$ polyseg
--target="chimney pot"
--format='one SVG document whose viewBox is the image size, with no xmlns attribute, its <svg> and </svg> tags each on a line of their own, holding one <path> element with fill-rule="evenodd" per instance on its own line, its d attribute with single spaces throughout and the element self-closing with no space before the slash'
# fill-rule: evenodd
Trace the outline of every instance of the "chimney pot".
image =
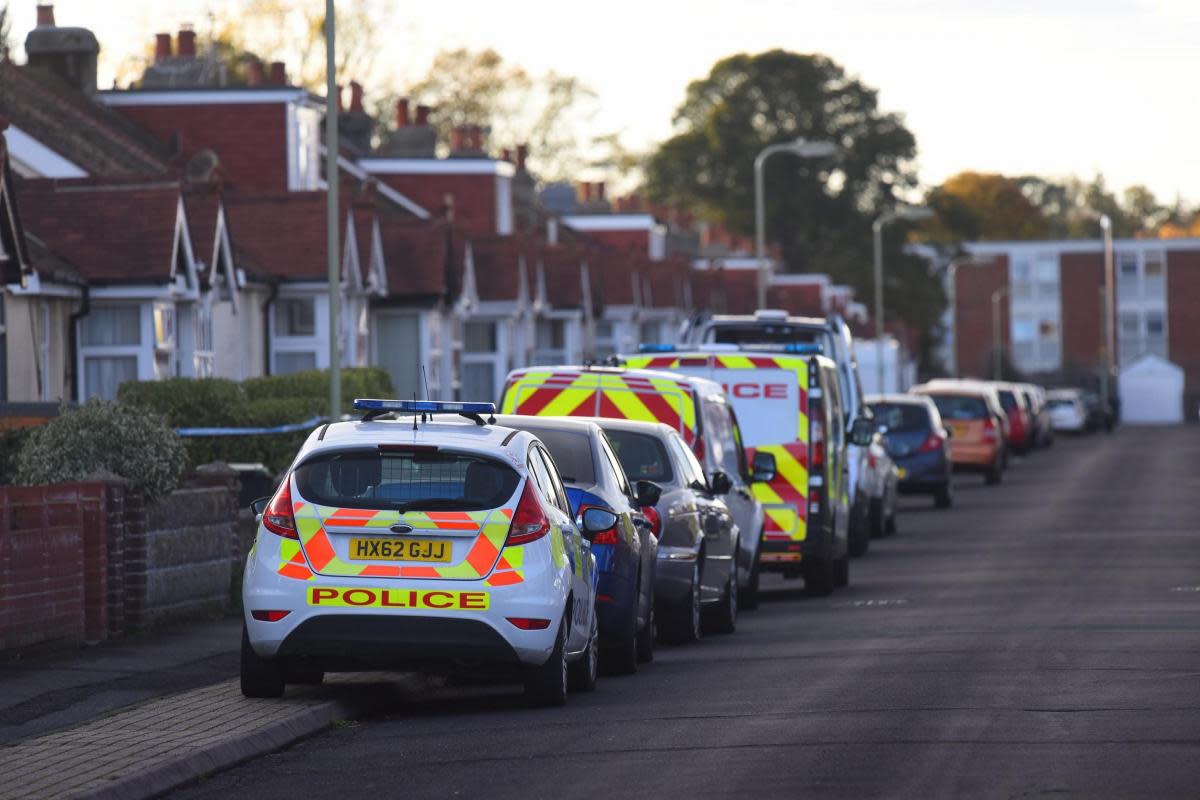
<svg viewBox="0 0 1200 800">
<path fill-rule="evenodd" d="M 431 107 L 427 105 L 417 105 L 416 110 L 416 125 L 429 125 L 429 117 L 432 111 Z"/>
<path fill-rule="evenodd" d="M 172 56 L 172 36 L 168 33 L 158 33 L 155 38 L 155 62 L 160 62 Z"/>
<path fill-rule="evenodd" d="M 512 153 L 511 149 L 507 148 L 503 148 L 501 152 L 501 160 L 507 162 L 513 162 Z"/>
<path fill-rule="evenodd" d="M 524 143 L 518 145 L 516 149 L 516 163 L 517 169 L 522 171 L 526 169 L 526 162 L 529 150 L 529 145 Z"/>
<path fill-rule="evenodd" d="M 478 125 L 472 125 L 469 129 L 469 149 L 476 151 L 485 151 L 484 129 Z"/>
<path fill-rule="evenodd" d="M 409 99 L 405 97 L 397 99 L 395 106 L 395 122 L 397 128 L 403 128 L 409 126 Z"/>
<path fill-rule="evenodd" d="M 179 30 L 178 35 L 178 55 L 182 58 L 194 58 L 196 55 L 196 32 L 189 27 L 184 27 Z"/>
<path fill-rule="evenodd" d="M 596 200 L 601 201 L 605 200 L 605 181 L 599 181 L 595 183 L 594 195 Z"/>
<path fill-rule="evenodd" d="M 451 132 L 451 144 L 450 148 L 452 153 L 457 153 L 463 150 L 467 146 L 468 138 L 468 131 L 466 126 L 455 126 Z"/>
<path fill-rule="evenodd" d="M 265 72 L 263 63 L 257 59 L 253 59 L 248 63 L 247 78 L 247 85 L 253 87 L 262 86 L 265 82 Z"/>
<path fill-rule="evenodd" d="M 363 100 L 364 90 L 362 85 L 356 81 L 351 81 L 350 86 L 351 95 L 350 112 L 364 112 Z"/>
<path fill-rule="evenodd" d="M 55 27 L 54 7 L 53 4 L 39 4 L 36 6 L 37 16 L 37 27 Z"/>
<path fill-rule="evenodd" d="M 287 76 L 285 63 L 280 61 L 276 61 L 270 63 L 270 84 L 276 86 L 283 86 L 287 85 Z"/>
<path fill-rule="evenodd" d="M 583 202 L 590 202 L 592 199 L 592 183 L 585 181 L 581 183 L 582 195 Z"/>
</svg>

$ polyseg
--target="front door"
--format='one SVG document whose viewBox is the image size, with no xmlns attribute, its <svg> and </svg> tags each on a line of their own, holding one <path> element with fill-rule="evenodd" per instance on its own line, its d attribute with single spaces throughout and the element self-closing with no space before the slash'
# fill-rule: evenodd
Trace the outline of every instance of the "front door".
<svg viewBox="0 0 1200 800">
<path fill-rule="evenodd" d="M 396 399 L 426 398 L 426 391 L 421 376 L 421 356 L 420 315 L 415 313 L 381 312 L 375 315 L 375 354 L 374 365 L 386 370 L 390 376 Z"/>
</svg>

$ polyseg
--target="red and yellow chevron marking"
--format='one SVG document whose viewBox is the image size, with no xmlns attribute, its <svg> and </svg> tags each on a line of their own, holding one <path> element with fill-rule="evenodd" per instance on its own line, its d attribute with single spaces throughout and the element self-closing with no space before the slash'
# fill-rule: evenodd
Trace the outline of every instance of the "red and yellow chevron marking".
<svg viewBox="0 0 1200 800">
<path fill-rule="evenodd" d="M 479 579 L 488 576 L 490 585 L 501 586 L 519 583 L 524 580 L 522 547 L 504 547 L 513 514 L 512 508 L 465 512 L 401 512 L 385 510 L 334 508 L 296 501 L 293 508 L 300 540 L 282 539 L 279 574 L 290 578 L 311 580 L 314 573 L 350 577 L 389 577 L 443 579 Z M 362 565 L 345 562 L 338 557 L 325 527 L 370 529 L 387 528 L 399 522 L 412 526 L 413 531 L 478 530 L 479 534 L 464 559 L 459 563 L 447 566 Z"/>
<path fill-rule="evenodd" d="M 764 355 L 733 353 L 708 353 L 700 351 L 655 355 L 640 355 L 626 358 L 628 367 L 673 370 L 703 369 L 718 370 L 779 369 L 791 372 L 796 376 L 799 403 L 797 428 L 794 440 L 777 444 L 748 448 L 747 459 L 752 461 L 755 451 L 771 452 L 776 458 L 777 472 L 775 479 L 768 484 L 756 483 L 751 486 L 754 496 L 765 506 L 764 539 L 768 541 L 804 541 L 807 531 L 808 460 L 809 417 L 808 410 L 809 366 L 806 357 L 795 355 Z"/>
<path fill-rule="evenodd" d="M 696 428 L 695 403 L 690 385 L 671 376 L 637 375 L 614 371 L 528 371 L 515 375 L 506 390 L 501 412 L 540 416 L 590 416 L 664 423 L 679 431 L 687 443 L 693 443 Z"/>
</svg>

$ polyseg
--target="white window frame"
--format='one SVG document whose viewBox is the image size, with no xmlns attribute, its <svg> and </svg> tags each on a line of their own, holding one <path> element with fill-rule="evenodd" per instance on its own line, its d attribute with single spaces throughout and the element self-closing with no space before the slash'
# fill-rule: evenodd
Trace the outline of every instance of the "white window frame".
<svg viewBox="0 0 1200 800">
<path fill-rule="evenodd" d="M 271 336 L 270 374 L 279 374 L 278 359 L 279 354 L 310 353 L 314 354 L 314 369 L 329 369 L 328 336 L 329 323 L 327 304 L 320 302 L 321 297 L 317 292 L 291 291 L 284 290 L 271 305 L 268 323 Z M 308 300 L 313 304 L 314 322 L 313 335 L 288 336 L 277 333 L 276 321 L 279 307 L 282 301 Z"/>
<path fill-rule="evenodd" d="M 94 302 L 92 307 L 131 306 L 138 308 L 139 324 L 139 343 L 131 345 L 86 345 L 83 339 L 83 327 L 85 320 L 81 319 L 76 322 L 78 347 L 76 368 L 77 382 L 77 402 L 83 403 L 95 393 L 88 392 L 85 364 L 89 358 L 118 358 L 133 357 L 137 359 L 137 381 L 154 379 L 153 349 L 154 333 L 152 302 L 133 300 L 122 300 L 111 302 Z"/>
<path fill-rule="evenodd" d="M 304 102 L 288 102 L 286 115 L 287 135 L 286 139 L 288 172 L 287 183 L 288 191 L 311 191 L 325 188 L 325 184 L 321 176 L 320 137 L 321 112 Z"/>
<path fill-rule="evenodd" d="M 493 382 L 492 397 L 484 399 L 498 400 L 503 384 L 508 372 L 507 366 L 508 362 L 507 356 L 511 331 L 507 319 L 492 317 L 471 317 L 463 319 L 462 346 L 460 353 L 460 360 L 463 368 L 469 365 L 488 364 L 492 366 Z M 470 352 L 465 348 L 466 339 L 465 332 L 466 326 L 471 324 L 492 324 L 495 330 L 495 350 L 488 352 Z M 465 401 L 480 399 L 463 397 Z M 462 382 L 460 374 L 460 387 Z"/>
</svg>

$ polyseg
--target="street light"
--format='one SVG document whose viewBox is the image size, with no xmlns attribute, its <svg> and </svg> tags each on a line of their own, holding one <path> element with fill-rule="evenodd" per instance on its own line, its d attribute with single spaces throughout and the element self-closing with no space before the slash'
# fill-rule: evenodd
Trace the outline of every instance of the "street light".
<svg viewBox="0 0 1200 800">
<path fill-rule="evenodd" d="M 1003 349 L 1001 325 L 1000 298 L 1009 294 L 1009 286 L 1004 286 L 993 291 L 991 296 L 993 339 L 992 347 L 993 353 L 993 380 L 1003 380 L 1002 369 L 1002 355 Z"/>
<path fill-rule="evenodd" d="M 883 332 L 884 326 L 883 273 L 883 257 L 882 234 L 884 227 L 894 221 L 899 220 L 917 222 L 934 216 L 933 210 L 926 207 L 902 205 L 895 209 L 885 212 L 875 220 L 872 226 L 874 242 L 874 265 L 875 323 L 877 338 L 877 368 L 878 382 L 877 391 L 883 394 L 885 377 Z"/>
<path fill-rule="evenodd" d="M 327 220 L 327 264 L 330 353 L 330 370 L 329 413 L 331 419 L 338 420 L 341 412 L 339 317 L 340 294 L 339 245 L 338 152 L 339 117 L 337 108 L 338 90 L 336 83 L 335 36 L 336 21 L 334 0 L 326 0 L 326 109 L 325 122 L 326 144 Z"/>
<path fill-rule="evenodd" d="M 824 158 L 835 154 L 838 149 L 834 143 L 826 141 L 810 142 L 801 137 L 793 141 L 769 145 L 759 153 L 754 162 L 756 239 L 757 281 L 757 304 L 759 308 L 765 308 L 767 284 L 765 256 L 765 235 L 763 166 L 767 158 L 776 153 L 790 153 L 801 158 Z"/>
<path fill-rule="evenodd" d="M 1100 214 L 1099 221 L 1103 236 L 1104 258 L 1104 325 L 1105 361 L 1101 384 L 1101 393 L 1106 413 L 1110 413 L 1111 405 L 1111 391 L 1110 382 L 1116 371 L 1115 360 L 1114 287 L 1114 277 L 1112 223 L 1108 214 Z"/>
</svg>

